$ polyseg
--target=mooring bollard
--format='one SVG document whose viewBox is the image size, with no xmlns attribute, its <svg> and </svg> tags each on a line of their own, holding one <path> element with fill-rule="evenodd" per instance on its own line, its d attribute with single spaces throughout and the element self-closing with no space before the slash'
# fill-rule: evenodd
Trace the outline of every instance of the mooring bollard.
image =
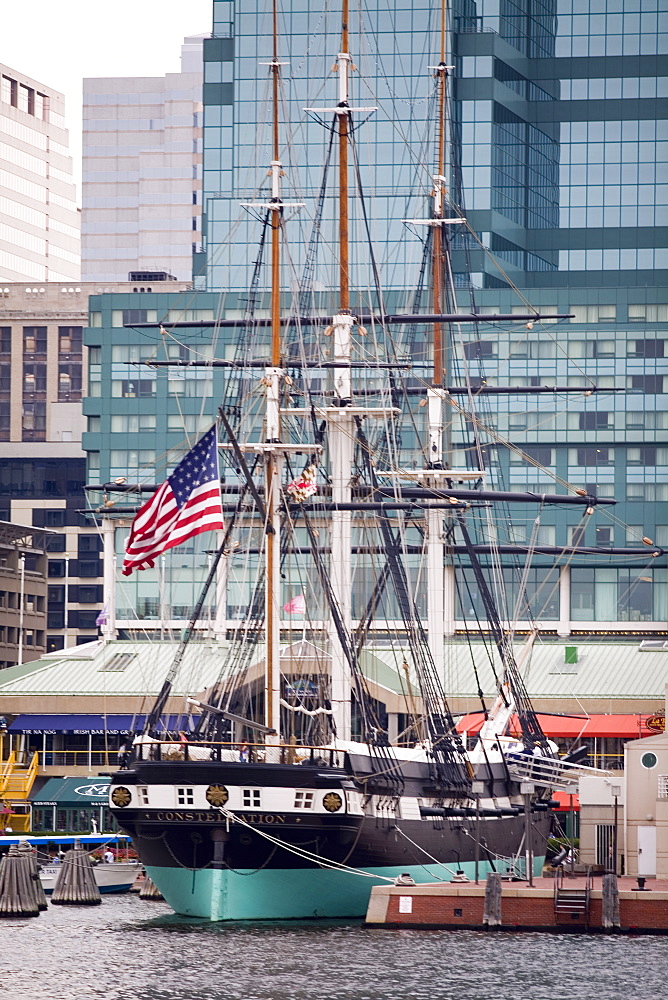
<svg viewBox="0 0 668 1000">
<path fill-rule="evenodd" d="M 489 873 L 487 876 L 483 920 L 483 925 L 489 928 L 501 926 L 502 922 L 501 910 L 502 888 L 502 882 L 500 873 Z"/>
<path fill-rule="evenodd" d="M 53 905 L 93 905 L 101 903 L 101 895 L 95 879 L 93 867 L 87 852 L 76 844 L 74 849 L 67 851 L 61 864 L 56 883 L 51 899 Z"/>
<path fill-rule="evenodd" d="M 24 852 L 20 851 L 17 845 L 12 845 L 9 850 L 0 867 L 0 916 L 38 916 L 40 912 L 33 877 L 33 862 L 31 857 Z"/>
<path fill-rule="evenodd" d="M 620 927 L 620 914 L 617 876 L 613 873 L 607 873 L 603 875 L 602 884 L 602 927 L 609 930 Z"/>
<path fill-rule="evenodd" d="M 163 896 L 153 881 L 147 876 L 146 876 L 139 892 L 139 898 L 144 900 L 157 901 L 164 900 Z"/>
</svg>

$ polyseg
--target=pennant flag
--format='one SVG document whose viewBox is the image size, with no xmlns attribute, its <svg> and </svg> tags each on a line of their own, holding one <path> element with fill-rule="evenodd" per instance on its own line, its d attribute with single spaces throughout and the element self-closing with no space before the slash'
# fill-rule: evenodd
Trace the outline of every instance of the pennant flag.
<svg viewBox="0 0 668 1000">
<path fill-rule="evenodd" d="M 153 567 L 155 559 L 165 551 L 203 532 L 223 528 L 222 505 L 219 474 L 216 429 L 214 425 L 186 456 L 152 497 L 143 505 L 135 516 L 127 543 L 122 572 L 127 577 L 135 569 Z"/>
<path fill-rule="evenodd" d="M 305 614 L 306 610 L 305 598 L 301 593 L 290 600 L 287 604 L 283 606 L 283 610 L 289 614 Z"/>
<path fill-rule="evenodd" d="M 106 603 L 97 616 L 95 622 L 95 626 L 100 626 L 104 625 L 108 623 L 109 616 L 108 611 L 108 606 Z"/>
</svg>

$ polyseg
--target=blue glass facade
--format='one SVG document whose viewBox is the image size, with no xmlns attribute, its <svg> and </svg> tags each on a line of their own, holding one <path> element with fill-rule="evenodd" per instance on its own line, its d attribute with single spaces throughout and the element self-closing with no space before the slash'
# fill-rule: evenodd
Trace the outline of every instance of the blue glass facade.
<svg viewBox="0 0 668 1000">
<path fill-rule="evenodd" d="M 575 512 L 541 511 L 540 539 L 551 545 L 577 540 L 601 548 L 639 544 L 644 535 L 668 547 L 668 406 L 668 254 L 666 248 L 666 16 L 659 0 L 458 0 L 451 14 L 448 49 L 451 64 L 453 174 L 449 185 L 477 235 L 454 240 L 454 259 L 462 305 L 488 312 L 525 313 L 527 301 L 540 311 L 573 314 L 570 320 L 464 329 L 453 354 L 452 381 L 462 381 L 465 363 L 471 375 L 493 385 L 566 385 L 583 389 L 580 395 L 481 397 L 482 417 L 531 458 L 490 442 L 488 457 L 498 486 L 552 493 L 568 482 L 618 499 L 616 509 L 597 509 L 583 529 Z M 200 380 L 156 373 L 136 379 L 138 354 L 158 347 L 119 322 L 124 308 L 154 308 L 157 319 L 243 315 L 260 229 L 256 210 L 240 208 L 240 202 L 266 199 L 270 153 L 269 82 L 262 63 L 270 60 L 270 5 L 214 0 L 213 38 L 205 40 L 203 181 L 207 242 L 195 265 L 202 291 L 186 296 L 154 296 L 106 296 L 92 307 L 101 317 L 87 334 L 91 360 L 89 415 L 89 477 L 149 476 L 153 459 L 169 468 L 187 428 L 213 415 L 227 383 L 217 369 Z M 356 138 L 371 232 L 390 308 L 408 308 L 418 279 L 423 232 L 400 221 L 428 214 L 433 162 L 434 65 L 437 60 L 439 5 L 427 0 L 376 0 L 351 16 L 351 51 L 359 71 L 353 74 L 352 104 L 379 110 L 362 118 Z M 329 112 L 309 117 L 303 107 L 332 108 L 336 98 L 336 78 L 330 71 L 339 46 L 339 10 L 322 0 L 283 0 L 280 21 L 287 128 L 283 128 L 284 200 L 305 202 L 301 212 L 286 212 L 291 247 L 284 274 L 286 286 L 300 280 L 329 141 Z M 572 565 L 570 617 L 575 621 L 662 622 L 668 617 L 665 566 L 610 557 L 595 568 Z M 333 202 L 328 190 L 321 233 L 325 253 L 315 261 L 313 287 L 325 295 L 336 285 Z M 371 288 L 360 203 L 352 200 L 352 251 L 358 301 L 364 303 Z M 186 335 L 167 347 L 172 352 L 213 350 L 217 357 L 231 357 L 238 348 L 235 330 L 221 330 L 212 349 L 210 330 Z M 545 621 L 558 615 L 548 568 L 537 565 L 531 586 L 546 598 Z M 421 460 L 414 450 L 424 410 L 402 436 L 404 464 Z M 403 345 L 416 361 L 430 356 L 425 334 L 413 331 Z M 465 463 L 466 424 L 454 415 L 450 434 Z M 509 533 L 508 542 L 531 536 L 533 509 Z M 255 330 L 253 348 L 260 357 L 264 337 Z"/>
</svg>

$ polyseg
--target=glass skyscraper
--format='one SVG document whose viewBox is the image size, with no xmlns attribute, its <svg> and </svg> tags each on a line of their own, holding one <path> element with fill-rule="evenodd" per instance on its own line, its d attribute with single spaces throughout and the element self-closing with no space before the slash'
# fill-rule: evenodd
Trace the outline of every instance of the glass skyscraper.
<svg viewBox="0 0 668 1000">
<path fill-rule="evenodd" d="M 451 174 L 448 187 L 477 235 L 454 240 L 454 263 L 462 304 L 484 312 L 525 313 L 527 301 L 540 312 L 573 314 L 570 320 L 464 330 L 461 351 L 473 375 L 502 386 L 568 385 L 583 392 L 540 397 L 486 396 L 487 417 L 533 461 L 503 447 L 489 449 L 499 485 L 552 493 L 557 479 L 618 499 L 617 508 L 596 510 L 583 531 L 575 514 L 549 509 L 541 513 L 540 541 L 561 545 L 573 541 L 601 549 L 594 569 L 574 559 L 569 567 L 570 589 L 545 605 L 545 626 L 557 628 L 560 616 L 573 628 L 662 629 L 668 616 L 665 561 L 604 555 L 611 546 L 639 545 L 644 535 L 668 547 L 668 464 L 665 343 L 668 338 L 668 253 L 666 249 L 667 17 L 657 0 L 457 0 L 448 15 Z M 408 309 L 418 277 L 424 232 L 401 221 L 427 217 L 434 169 L 434 76 L 438 56 L 440 4 L 424 0 L 379 0 L 351 7 L 352 104 L 377 111 L 360 113 L 356 139 L 360 176 L 367 192 L 365 207 L 389 306 Z M 271 4 L 214 0 L 213 34 L 204 44 L 203 212 L 206 244 L 194 267 L 199 293 L 159 302 L 156 319 L 242 315 L 261 228 L 257 211 L 239 203 L 266 200 L 271 152 L 268 72 Z M 282 0 L 280 58 L 285 60 L 283 118 L 284 201 L 304 201 L 303 210 L 286 213 L 292 248 L 285 281 L 295 287 L 302 271 L 330 137 L 331 110 L 336 102 L 336 76 L 329 72 L 339 49 L 340 11 L 324 0 Z M 121 364 L 120 350 L 147 349 L 148 338 L 111 321 L 131 306 L 156 311 L 144 296 L 105 297 L 94 307 L 96 324 L 86 335 L 102 364 L 99 397 L 86 403 L 93 422 L 85 441 L 102 482 L 120 473 L 123 449 L 133 461 L 178 447 L 184 436 L 179 420 L 189 390 L 164 374 L 148 378 L 154 401 L 119 395 L 119 379 L 104 362 Z M 366 235 L 360 199 L 352 205 L 352 256 L 361 262 Z M 334 237 L 333 177 L 325 194 L 321 236 L 326 244 Z M 330 264 L 317 260 L 312 285 L 326 296 L 337 281 Z M 537 559 L 530 586 L 551 592 L 555 583 Z M 190 330 L 180 335 L 183 351 L 200 351 L 204 334 Z M 231 357 L 235 332 L 220 330 L 216 353 Z M 201 392 L 184 407 L 193 426 L 203 415 Z M 222 377 L 209 372 L 213 420 Z M 514 538 L 529 537 L 535 511 L 528 511 Z M 150 410 L 159 414 L 155 430 L 142 417 Z M 454 446 L 465 444 L 462 432 L 453 427 Z M 358 284 L 372 284 L 363 270 Z"/>
</svg>

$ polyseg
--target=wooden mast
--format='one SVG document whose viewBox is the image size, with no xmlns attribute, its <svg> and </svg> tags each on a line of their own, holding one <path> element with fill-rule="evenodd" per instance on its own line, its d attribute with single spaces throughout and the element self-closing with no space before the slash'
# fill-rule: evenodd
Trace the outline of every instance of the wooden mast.
<svg viewBox="0 0 668 1000">
<path fill-rule="evenodd" d="M 443 516 L 441 512 L 430 510 L 427 514 L 427 568 L 428 590 L 427 611 L 429 643 L 432 656 L 438 675 L 443 678 L 445 663 L 444 637 L 454 632 L 454 585 L 452 560 L 448 558 L 445 543 Z M 444 259 L 447 238 L 444 229 L 444 200 L 446 180 L 446 90 L 447 86 L 446 43 L 447 15 L 446 0 L 441 0 L 439 61 L 435 69 L 437 92 L 437 123 L 435 168 L 432 193 L 433 203 L 430 223 L 432 227 L 432 305 L 436 315 L 443 315 Z M 445 481 L 435 472 L 452 466 L 452 449 L 444 446 L 444 410 L 448 373 L 446 367 L 444 383 L 444 362 L 445 350 L 442 321 L 433 324 L 433 384 L 427 389 L 428 437 L 428 468 L 435 471 L 429 481 L 437 488 L 445 486 Z"/>
</svg>

